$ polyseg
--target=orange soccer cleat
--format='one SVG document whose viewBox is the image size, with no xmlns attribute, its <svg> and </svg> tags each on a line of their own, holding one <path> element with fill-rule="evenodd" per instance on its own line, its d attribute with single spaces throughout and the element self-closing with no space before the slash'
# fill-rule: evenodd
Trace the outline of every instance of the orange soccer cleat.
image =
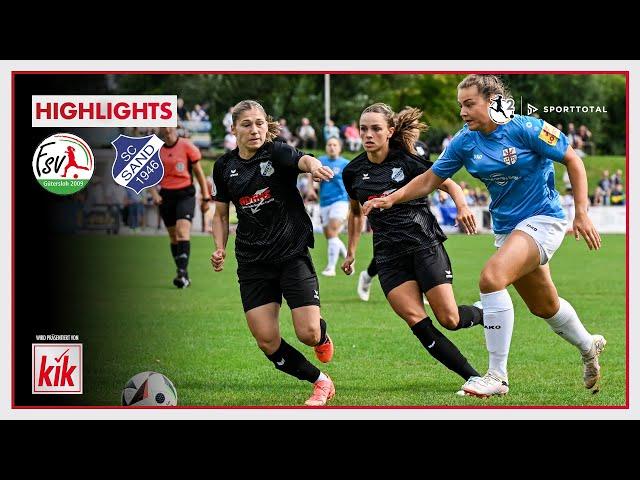
<svg viewBox="0 0 640 480">
<path fill-rule="evenodd" d="M 315 346 L 314 349 L 317 359 L 323 363 L 327 363 L 331 361 L 333 357 L 334 353 L 334 345 L 331 339 L 327 333 L 326 340 L 323 344 Z"/>
</svg>

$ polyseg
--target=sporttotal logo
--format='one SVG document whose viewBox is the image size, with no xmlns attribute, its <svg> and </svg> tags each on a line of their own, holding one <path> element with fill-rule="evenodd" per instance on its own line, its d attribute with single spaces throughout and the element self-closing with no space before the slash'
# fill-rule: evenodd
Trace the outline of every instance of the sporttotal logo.
<svg viewBox="0 0 640 480">
<path fill-rule="evenodd" d="M 32 394 L 83 394 L 82 379 L 82 344 L 32 344 Z"/>
<path fill-rule="evenodd" d="M 606 105 L 544 105 L 541 112 L 545 113 L 608 113 Z M 527 102 L 526 105 L 526 114 L 530 116 L 541 109 Z M 522 102 L 522 106 L 524 107 L 524 102 Z"/>
<path fill-rule="evenodd" d="M 89 182 L 94 172 L 94 156 L 88 144 L 81 138 L 68 133 L 59 133 L 48 137 L 40 143 L 34 153 L 32 161 L 32 167 L 34 175 L 39 184 L 48 191 L 60 195 L 69 195 L 84 189 Z"/>
</svg>

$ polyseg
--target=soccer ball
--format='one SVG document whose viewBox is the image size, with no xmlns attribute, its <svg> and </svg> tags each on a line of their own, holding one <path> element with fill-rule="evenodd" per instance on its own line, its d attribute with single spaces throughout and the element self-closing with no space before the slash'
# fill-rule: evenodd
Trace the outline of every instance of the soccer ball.
<svg viewBox="0 0 640 480">
<path fill-rule="evenodd" d="M 148 371 L 137 374 L 128 381 L 122 392 L 122 406 L 173 406 L 177 405 L 177 392 L 172 382 L 165 375 L 155 372 Z"/>
</svg>

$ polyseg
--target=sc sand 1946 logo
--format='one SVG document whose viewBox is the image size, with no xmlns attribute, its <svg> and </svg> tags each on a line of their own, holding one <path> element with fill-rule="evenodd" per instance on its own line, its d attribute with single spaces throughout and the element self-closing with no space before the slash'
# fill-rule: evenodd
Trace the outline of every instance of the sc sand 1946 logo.
<svg viewBox="0 0 640 480">
<path fill-rule="evenodd" d="M 133 190 L 138 194 L 144 189 L 158 184 L 164 176 L 164 168 L 159 153 L 161 148 L 165 143 L 155 135 L 140 137 L 134 137 L 119 135 L 112 143 L 116 151 L 116 157 L 112 169 L 113 179 L 120 185 Z"/>
<path fill-rule="evenodd" d="M 83 394 L 83 388 L 82 381 L 83 377 L 82 366 L 82 344 L 78 343 L 68 344 L 61 344 L 48 343 L 44 344 L 32 344 L 32 394 Z"/>
<path fill-rule="evenodd" d="M 84 189 L 93 175 L 95 163 L 93 154 L 90 148 L 84 140 L 74 135 L 67 133 L 58 133 L 46 138 L 41 142 L 34 153 L 32 162 L 33 172 L 38 183 L 48 191 L 60 195 L 69 195 Z"/>
</svg>

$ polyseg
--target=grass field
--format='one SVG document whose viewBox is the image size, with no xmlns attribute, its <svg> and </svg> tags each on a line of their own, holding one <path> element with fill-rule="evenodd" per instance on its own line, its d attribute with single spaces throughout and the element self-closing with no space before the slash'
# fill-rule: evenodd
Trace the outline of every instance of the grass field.
<svg viewBox="0 0 640 480">
<path fill-rule="evenodd" d="M 69 316 L 86 318 L 80 330 L 84 344 L 85 392 L 83 402 L 93 405 L 119 405 L 121 389 L 133 374 L 147 370 L 160 371 L 169 377 L 177 388 L 180 406 L 302 405 L 312 387 L 276 370 L 257 347 L 246 325 L 240 301 L 231 238 L 226 267 L 222 273 L 214 273 L 209 262 L 213 242 L 205 236 L 192 239 L 190 270 L 193 286 L 185 290 L 176 290 L 171 282 L 175 272 L 165 237 L 75 237 L 78 246 L 72 270 L 77 278 L 93 279 L 76 286 L 75 298 L 85 298 L 91 309 L 79 303 Z M 432 359 L 387 303 L 377 281 L 373 285 L 370 302 L 360 302 L 355 292 L 357 277 L 320 278 L 323 315 L 336 345 L 334 361 L 325 366 L 316 361 L 311 349 L 299 343 L 293 331 L 288 308 L 284 305 L 281 314 L 281 335 L 333 378 L 338 392 L 331 405 L 377 406 L 578 405 L 625 405 L 625 236 L 612 235 L 603 237 L 603 250 L 590 253 L 584 243 L 568 238 L 551 263 L 560 295 L 572 302 L 590 332 L 604 334 L 609 343 L 601 359 L 603 374 L 600 394 L 592 395 L 581 385 L 582 366 L 578 352 L 551 331 L 545 322 L 532 316 L 512 289 L 516 318 L 509 365 L 511 390 L 507 397 L 482 400 L 454 395 L 464 381 Z M 493 251 L 491 236 L 451 236 L 445 244 L 452 259 L 455 276 L 454 288 L 459 304 L 477 301 L 477 278 L 483 264 Z M 480 372 L 486 371 L 487 357 L 482 329 L 474 328 L 447 334 Z M 371 257 L 371 238 L 363 235 L 355 265 L 358 271 L 366 267 Z M 318 235 L 313 255 L 318 273 L 326 262 L 326 240 Z"/>
</svg>

